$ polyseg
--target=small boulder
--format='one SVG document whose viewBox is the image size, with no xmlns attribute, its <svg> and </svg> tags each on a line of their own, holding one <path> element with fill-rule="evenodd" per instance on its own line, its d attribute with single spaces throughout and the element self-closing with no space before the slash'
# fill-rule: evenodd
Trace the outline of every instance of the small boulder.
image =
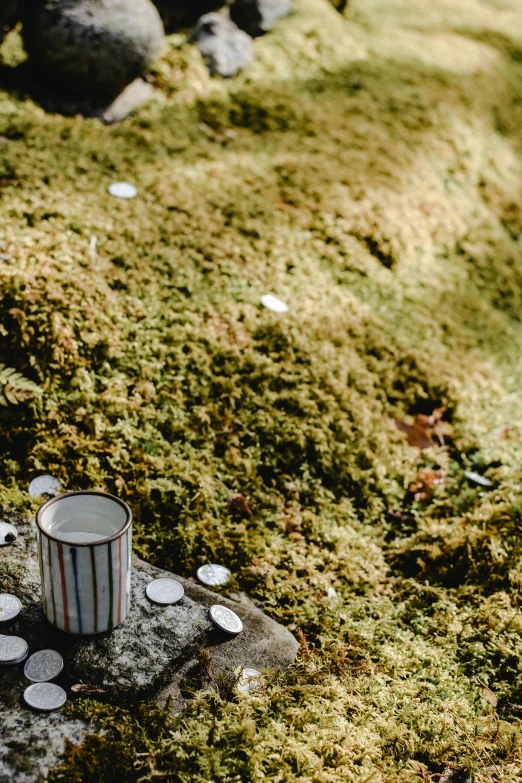
<svg viewBox="0 0 522 783">
<path fill-rule="evenodd" d="M 32 4 L 24 17 L 23 36 L 28 54 L 38 76 L 57 89 L 76 95 L 91 95 L 100 100 L 113 98 L 150 66 L 159 54 L 164 34 L 163 27 L 159 14 L 150 0 L 44 0 L 38 4 Z"/>
<path fill-rule="evenodd" d="M 182 711 L 188 697 L 187 686 L 193 678 L 206 687 L 213 687 L 208 672 L 202 664 L 201 651 L 206 650 L 215 673 L 233 683 L 238 669 L 246 667 L 258 669 L 283 669 L 295 662 L 298 644 L 292 634 L 249 602 L 218 594 L 179 576 L 174 577 L 184 586 L 184 599 L 173 605 L 153 604 L 146 596 L 147 585 L 157 578 L 170 578 L 174 575 L 134 558 L 131 583 L 132 597 L 129 617 L 112 632 L 95 636 L 79 636 L 58 631 L 45 619 L 42 609 L 34 522 L 13 511 L 0 507 L 0 520 L 15 525 L 19 536 L 8 548 L 2 548 L 0 563 L 0 592 L 14 592 L 23 605 L 20 614 L 0 627 L 1 634 L 18 636 L 27 641 L 30 653 L 43 649 L 54 649 L 62 655 L 65 667 L 56 680 L 71 700 L 83 695 L 127 708 L 140 702 L 153 700 L 172 711 Z M 21 696 L 28 684 L 22 663 L 0 666 L 0 783 L 40 783 L 58 763 L 68 740 L 76 744 L 99 729 L 96 725 L 72 716 L 67 710 L 43 715 L 28 709 Z M 209 617 L 209 608 L 217 603 L 231 609 L 241 618 L 244 628 L 238 636 L 231 636 L 216 628 Z"/>
<path fill-rule="evenodd" d="M 231 19 L 235 22 L 238 27 L 247 32 L 250 36 L 254 37 L 262 35 L 271 30 L 278 18 L 285 16 L 290 12 L 290 4 L 289 0 L 235 0 L 232 5 L 230 11 Z"/>
<path fill-rule="evenodd" d="M 181 28 L 194 25 L 199 18 L 203 15 L 221 8 L 226 4 L 226 0 L 153 0 L 162 18 L 167 32 L 172 32 Z"/>
<path fill-rule="evenodd" d="M 252 40 L 248 34 L 241 30 L 227 17 L 218 13 L 210 13 L 201 17 L 191 37 L 191 41 L 196 41 L 200 52 L 207 63 L 211 74 L 226 77 L 234 76 L 237 72 L 252 62 L 254 55 Z"/>
</svg>

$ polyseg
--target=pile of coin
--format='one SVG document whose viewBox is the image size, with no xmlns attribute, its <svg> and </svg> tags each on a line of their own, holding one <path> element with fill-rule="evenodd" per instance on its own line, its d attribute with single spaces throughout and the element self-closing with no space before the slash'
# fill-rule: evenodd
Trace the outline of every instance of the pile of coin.
<svg viewBox="0 0 522 783">
<path fill-rule="evenodd" d="M 20 663 L 27 657 L 28 651 L 28 643 L 23 639 L 16 636 L 7 636 L 2 634 L 0 637 L 0 665 L 14 665 Z"/>
<path fill-rule="evenodd" d="M 7 622 L 15 618 L 20 613 L 22 606 L 19 600 L 16 596 L 6 593 L 2 593 L 0 596 L 0 623 Z"/>
<path fill-rule="evenodd" d="M 48 649 L 37 651 L 27 658 L 29 647 L 27 642 L 21 637 L 10 635 L 0 634 L 0 666 L 14 666 L 26 660 L 24 668 L 24 676 L 33 683 L 24 692 L 24 699 L 27 705 L 34 709 L 45 711 L 52 711 L 60 708 L 65 704 L 67 697 L 65 690 L 56 684 L 48 682 L 57 677 L 63 669 L 63 658 L 57 651 Z M 22 606 L 18 598 L 10 594 L 0 594 L 0 622 L 4 623 L 13 619 L 20 613 Z"/>
</svg>

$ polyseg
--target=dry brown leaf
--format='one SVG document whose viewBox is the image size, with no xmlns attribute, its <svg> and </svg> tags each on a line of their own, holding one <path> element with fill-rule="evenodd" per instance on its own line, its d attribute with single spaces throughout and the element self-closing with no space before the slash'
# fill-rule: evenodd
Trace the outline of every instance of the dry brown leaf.
<svg viewBox="0 0 522 783">
<path fill-rule="evenodd" d="M 410 446 L 416 447 L 422 450 L 433 447 L 435 445 L 425 429 L 416 423 L 410 424 L 398 419 L 395 419 L 396 427 L 407 435 L 407 441 Z"/>
<path fill-rule="evenodd" d="M 71 692 L 75 693 L 90 694 L 104 694 L 105 690 L 86 684 L 76 684 L 70 687 Z"/>
<path fill-rule="evenodd" d="M 497 707 L 498 701 L 496 696 L 490 688 L 486 686 L 481 686 L 480 693 L 483 699 L 487 702 L 495 709 Z"/>
<path fill-rule="evenodd" d="M 417 481 L 410 486 L 409 491 L 415 493 L 413 498 L 417 501 L 422 501 L 428 499 L 432 495 L 434 487 L 443 483 L 447 473 L 444 469 L 436 470 L 424 469 L 419 472 L 417 479 Z"/>
<path fill-rule="evenodd" d="M 240 516 L 244 518 L 250 518 L 253 514 L 248 498 L 242 494 L 235 494 L 228 497 L 227 508 L 229 513 Z"/>
<path fill-rule="evenodd" d="M 430 415 L 422 414 L 418 414 L 415 418 L 413 425 L 399 419 L 395 419 L 395 423 L 397 428 L 406 434 L 408 444 L 422 450 L 432 447 L 436 445 L 432 438 L 433 433 L 436 437 L 441 445 L 445 445 L 444 435 L 451 435 L 451 426 L 446 422 L 441 421 L 446 409 L 442 407 L 434 410 Z"/>
</svg>

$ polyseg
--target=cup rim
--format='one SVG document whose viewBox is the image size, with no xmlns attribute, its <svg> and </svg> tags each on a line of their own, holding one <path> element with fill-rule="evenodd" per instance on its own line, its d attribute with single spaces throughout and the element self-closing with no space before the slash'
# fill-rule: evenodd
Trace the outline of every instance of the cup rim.
<svg viewBox="0 0 522 783">
<path fill-rule="evenodd" d="M 66 546 L 83 547 L 90 547 L 103 545 L 119 538 L 125 534 L 132 524 L 132 511 L 126 502 L 115 496 L 105 492 L 84 490 L 62 493 L 50 499 L 40 506 L 36 515 L 36 524 L 39 531 L 48 538 L 55 542 Z M 111 536 L 92 542 L 70 542 L 64 541 L 54 536 L 43 528 L 41 517 L 43 513 L 48 507 L 62 499 L 80 495 L 98 495 L 117 502 L 125 511 L 127 518 L 125 523 L 119 531 Z"/>
</svg>

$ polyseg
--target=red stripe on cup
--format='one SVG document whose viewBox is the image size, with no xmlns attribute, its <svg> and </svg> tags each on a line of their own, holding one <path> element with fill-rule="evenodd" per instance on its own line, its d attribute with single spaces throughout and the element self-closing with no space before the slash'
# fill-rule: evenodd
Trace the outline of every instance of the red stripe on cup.
<svg viewBox="0 0 522 783">
<path fill-rule="evenodd" d="M 64 617 L 64 628 L 65 632 L 69 632 L 69 619 L 67 595 L 67 590 L 64 564 L 63 551 L 63 547 L 60 542 L 56 542 L 57 544 L 60 573 L 61 582 L 62 598 Z"/>
</svg>

